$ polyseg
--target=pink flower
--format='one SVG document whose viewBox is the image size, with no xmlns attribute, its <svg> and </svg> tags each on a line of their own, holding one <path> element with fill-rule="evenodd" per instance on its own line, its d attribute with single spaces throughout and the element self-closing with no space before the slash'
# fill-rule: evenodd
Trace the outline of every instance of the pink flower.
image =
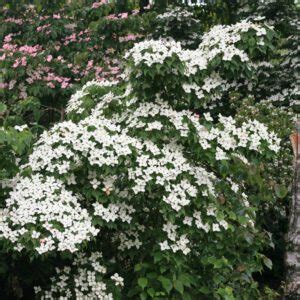
<svg viewBox="0 0 300 300">
<path fill-rule="evenodd" d="M 63 81 L 61 85 L 61 88 L 64 89 L 67 87 L 68 87 L 69 83 L 65 81 Z"/>
<path fill-rule="evenodd" d="M 92 68 L 93 66 L 93 60 L 89 60 L 87 66 L 87 68 L 88 70 Z"/>
<path fill-rule="evenodd" d="M 0 56 L 0 61 L 1 61 L 5 60 L 6 56 L 4 52 L 2 56 Z"/>
<path fill-rule="evenodd" d="M 46 58 L 47 63 L 48 62 L 51 62 L 53 58 L 52 55 L 48 55 Z"/>
<path fill-rule="evenodd" d="M 122 13 L 117 16 L 119 16 L 123 19 L 128 17 L 128 13 Z"/>
<path fill-rule="evenodd" d="M 27 64 L 27 60 L 25 56 L 21 58 L 21 64 L 22 66 L 26 66 Z"/>
<path fill-rule="evenodd" d="M 64 82 L 63 81 L 63 79 L 61 77 L 57 76 L 56 75 L 53 79 L 60 83 Z"/>
<path fill-rule="evenodd" d="M 10 34 L 6 36 L 5 35 L 4 42 L 8 43 L 12 41 L 12 34 Z"/>
<path fill-rule="evenodd" d="M 132 41 L 139 37 L 140 37 L 140 35 L 128 34 L 128 35 L 123 37 L 119 37 L 119 41 L 122 42 L 127 41 L 131 41 L 132 39 Z"/>
<path fill-rule="evenodd" d="M 13 68 L 17 68 L 18 67 L 20 63 L 20 59 L 16 59 L 13 65 Z"/>
<path fill-rule="evenodd" d="M 19 48 L 19 51 L 30 55 L 31 56 L 35 57 L 40 50 L 41 50 L 41 46 L 37 45 L 33 46 L 24 45 Z"/>
<path fill-rule="evenodd" d="M 113 14 L 107 16 L 104 18 L 109 19 L 118 19 L 118 17 Z"/>
<path fill-rule="evenodd" d="M 61 19 L 61 18 L 60 14 L 53 14 L 53 19 Z"/>
<path fill-rule="evenodd" d="M 41 32 L 42 31 L 46 28 L 47 28 L 51 26 L 51 24 L 46 24 L 42 26 L 38 26 L 37 28 L 37 32 Z"/>
<path fill-rule="evenodd" d="M 101 6 L 101 3 L 97 2 L 95 2 L 92 4 L 92 8 L 96 9 L 97 8 Z"/>
<path fill-rule="evenodd" d="M 133 34 L 130 34 L 126 36 L 127 41 L 131 40 L 135 40 L 137 36 Z"/>
<path fill-rule="evenodd" d="M 7 88 L 7 83 L 4 83 L 0 82 L 0 89 L 4 89 Z"/>
<path fill-rule="evenodd" d="M 25 80 L 30 84 L 32 84 L 34 82 L 33 78 L 30 78 L 30 77 Z"/>
<path fill-rule="evenodd" d="M 107 0 L 102 0 L 99 2 L 95 2 L 92 4 L 92 8 L 96 9 L 97 8 L 98 8 L 103 5 L 107 3 Z"/>
<path fill-rule="evenodd" d="M 3 21 L 5 22 L 9 22 L 14 23 L 20 25 L 24 22 L 23 21 L 22 19 L 8 18 Z"/>
<path fill-rule="evenodd" d="M 28 95 L 27 95 L 26 91 L 21 91 L 19 95 L 20 99 L 26 99 Z"/>
<path fill-rule="evenodd" d="M 12 44 L 6 43 L 3 45 L 3 49 L 6 50 L 11 51 L 15 51 L 17 47 L 17 46 Z"/>
<path fill-rule="evenodd" d="M 76 75 L 77 74 L 80 72 L 76 69 L 72 69 L 72 73 Z"/>
<path fill-rule="evenodd" d="M 48 82 L 47 85 L 48 86 L 53 89 L 55 88 L 55 86 L 52 82 Z"/>
</svg>

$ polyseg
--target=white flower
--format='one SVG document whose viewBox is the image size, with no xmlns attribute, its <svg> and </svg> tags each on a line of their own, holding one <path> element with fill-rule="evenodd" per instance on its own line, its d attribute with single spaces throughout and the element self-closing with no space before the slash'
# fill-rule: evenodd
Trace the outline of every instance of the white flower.
<svg viewBox="0 0 300 300">
<path fill-rule="evenodd" d="M 220 221 L 219 223 L 224 229 L 228 229 L 228 223 L 224 220 Z"/>
<path fill-rule="evenodd" d="M 27 124 L 25 124 L 20 126 L 16 125 L 15 124 L 14 129 L 21 132 L 22 131 L 26 129 L 28 129 L 28 128 Z"/>
<path fill-rule="evenodd" d="M 114 282 L 115 280 L 115 285 L 118 286 L 122 286 L 123 288 L 124 284 L 124 280 L 121 276 L 120 277 L 118 273 L 115 273 L 115 274 L 111 276 L 111 278 Z"/>
<path fill-rule="evenodd" d="M 207 122 L 208 121 L 210 122 L 213 121 L 213 119 L 210 114 L 209 111 L 208 113 L 204 113 L 203 115 Z"/>
<path fill-rule="evenodd" d="M 213 224 L 212 229 L 214 232 L 219 232 L 220 231 L 220 227 L 219 224 Z"/>
</svg>

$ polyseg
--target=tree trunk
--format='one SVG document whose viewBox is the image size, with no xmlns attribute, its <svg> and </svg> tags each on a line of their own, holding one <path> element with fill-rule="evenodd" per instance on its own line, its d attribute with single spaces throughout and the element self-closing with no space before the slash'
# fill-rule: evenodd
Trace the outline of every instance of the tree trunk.
<svg viewBox="0 0 300 300">
<path fill-rule="evenodd" d="M 298 299 L 300 295 L 300 119 L 297 123 L 297 132 L 291 135 L 291 141 L 293 146 L 293 150 L 295 155 L 295 176 L 294 183 L 293 198 L 290 210 L 289 231 L 287 237 L 287 241 L 290 245 L 290 246 L 286 254 L 286 264 L 288 269 L 287 276 L 287 281 L 286 294 L 292 297 L 298 297 L 294 299 Z"/>
</svg>

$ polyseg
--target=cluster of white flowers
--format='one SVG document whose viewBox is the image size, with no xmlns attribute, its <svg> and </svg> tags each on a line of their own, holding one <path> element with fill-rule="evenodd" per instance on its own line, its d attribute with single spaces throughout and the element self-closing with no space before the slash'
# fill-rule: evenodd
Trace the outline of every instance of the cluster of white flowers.
<svg viewBox="0 0 300 300">
<path fill-rule="evenodd" d="M 166 240 L 160 243 L 160 247 L 162 251 L 167 250 L 171 250 L 175 253 L 181 250 L 183 254 L 186 255 L 191 252 L 191 250 L 188 245 L 189 245 L 190 241 L 188 239 L 186 234 L 179 236 L 178 235 L 176 231 L 179 227 L 169 222 L 163 226 L 163 231 L 167 233 L 168 240 Z"/>
<path fill-rule="evenodd" d="M 39 175 L 34 175 L 30 178 L 21 178 L 13 190 L 10 192 L 9 197 L 6 201 L 6 207 L 3 211 L 0 221 L 0 237 L 5 238 L 12 242 L 19 251 L 28 246 L 26 243 L 27 238 L 32 238 L 35 242 L 35 251 L 41 254 L 52 250 L 61 251 L 67 250 L 71 252 L 78 250 L 77 246 L 84 241 L 89 240 L 100 231 L 92 226 L 91 219 L 87 211 L 80 206 L 78 200 L 71 192 L 66 190 L 63 183 L 53 177 L 43 177 Z"/>
<path fill-rule="evenodd" d="M 171 75 L 177 75 L 181 74 L 182 87 L 184 92 L 188 94 L 195 94 L 196 98 L 201 101 L 202 107 L 207 108 L 208 102 L 210 108 L 218 106 L 222 106 L 222 102 L 219 101 L 227 90 L 236 88 L 239 84 L 235 80 L 222 78 L 226 75 L 215 72 L 210 66 L 214 66 L 215 58 L 220 57 L 229 67 L 227 62 L 231 62 L 234 58 L 239 58 L 247 75 L 252 74 L 257 69 L 259 64 L 250 60 L 247 50 L 243 50 L 238 47 L 246 32 L 251 31 L 256 41 L 256 46 L 262 45 L 267 37 L 267 31 L 272 29 L 266 25 L 259 25 L 246 20 L 242 22 L 228 26 L 219 25 L 214 27 L 204 34 L 202 40 L 197 49 L 193 50 L 183 49 L 181 43 L 171 39 L 147 40 L 136 44 L 126 53 L 125 58 L 134 63 L 135 67 L 128 66 L 126 70 L 127 77 L 130 78 L 130 74 L 134 71 L 134 77 L 142 75 L 143 70 L 143 66 L 152 67 L 154 73 L 164 68 L 160 67 L 168 60 L 170 64 L 170 58 L 177 60 L 170 67 L 169 71 Z M 252 83 L 249 82 L 248 91 L 252 90 Z M 233 60 L 232 67 L 236 69 L 236 63 Z M 149 70 L 144 72 L 149 75 Z M 241 76 L 245 82 L 247 80 Z"/>
<path fill-rule="evenodd" d="M 101 81 L 92 80 L 92 81 L 87 82 L 82 88 L 74 93 L 71 97 L 66 108 L 66 112 L 68 113 L 75 112 L 78 114 L 83 113 L 84 109 L 85 108 L 81 107 L 82 103 L 81 99 L 85 96 L 89 94 L 88 88 L 91 86 L 105 87 L 109 87 L 117 84 L 119 82 L 115 81 L 109 81 L 105 80 Z"/>
<path fill-rule="evenodd" d="M 91 224 L 92 217 L 99 217 L 108 222 L 122 221 L 130 225 L 133 215 L 137 208 L 125 202 L 147 191 L 147 186 L 154 184 L 161 189 L 160 200 L 177 212 L 202 197 L 216 197 L 215 186 L 216 177 L 200 165 L 195 165 L 186 158 L 184 147 L 180 144 L 181 140 L 188 137 L 192 131 L 195 136 L 195 145 L 199 145 L 202 149 L 216 149 L 215 160 L 229 159 L 233 155 L 242 155 L 238 149 L 249 149 L 261 152 L 262 146 L 267 147 L 272 151 L 279 151 L 279 139 L 262 124 L 251 120 L 238 127 L 232 118 L 219 116 L 219 127 L 213 126 L 206 127 L 199 122 L 199 117 L 187 110 L 177 111 L 161 100 L 151 103 L 138 103 L 130 99 L 125 112 L 108 118 L 104 115 L 105 106 L 114 100 L 114 95 L 110 92 L 105 103 L 97 105 L 90 116 L 77 123 L 66 121 L 56 125 L 48 132 L 44 132 L 36 145 L 27 165 L 35 172 L 47 171 L 54 175 L 58 174 L 66 176 L 65 182 L 56 180 L 52 177 L 44 177 L 40 175 L 34 175 L 30 178 L 21 178 L 7 202 L 6 217 L 1 220 L 2 236 L 12 241 L 19 250 L 23 247 L 18 240 L 27 232 L 25 224 L 40 223 L 49 233 L 39 232 L 36 228 L 34 233 L 30 232 L 31 238 L 39 241 L 39 246 L 35 248 L 40 254 L 54 249 L 76 251 L 76 245 L 96 235 L 97 231 Z M 92 189 L 101 192 L 104 197 L 109 197 L 111 193 L 119 198 L 118 202 L 104 204 L 100 202 L 92 203 L 93 211 L 88 211 L 80 207 L 81 197 L 76 197 L 66 189 L 68 185 L 77 183 L 74 171 L 79 168 L 87 168 L 88 174 L 87 179 Z M 144 132 L 156 130 L 167 132 L 173 128 L 173 140 L 162 139 L 163 144 L 159 146 L 148 138 L 139 137 L 139 132 L 144 128 Z M 138 232 L 134 231 L 129 234 L 122 233 L 119 238 L 122 242 L 120 248 L 140 247 L 141 243 Z M 119 168 L 120 162 L 125 168 L 126 172 L 105 175 L 90 169 L 109 167 L 112 173 Z M 127 178 L 130 184 L 125 188 L 120 189 L 114 185 L 117 178 Z M 10 230 L 10 223 L 19 225 L 20 229 Z M 211 122 L 211 117 L 206 113 L 205 119 Z M 138 129 L 137 133 L 132 133 L 134 129 Z M 126 97 L 121 102 L 127 102 Z M 67 211 L 71 216 L 66 216 Z"/>
<path fill-rule="evenodd" d="M 219 117 L 219 121 L 223 126 L 222 130 L 221 130 L 216 134 L 218 142 L 222 147 L 226 150 L 236 149 L 238 147 L 242 147 L 261 152 L 262 150 L 261 148 L 262 144 L 266 144 L 271 151 L 278 152 L 280 148 L 280 140 L 277 135 L 273 132 L 268 130 L 267 126 L 261 123 L 256 120 L 249 120 L 237 128 L 235 120 L 231 117 L 224 117 L 220 115 Z"/>
<path fill-rule="evenodd" d="M 132 218 L 131 214 L 135 212 L 135 210 L 132 206 L 122 203 L 118 204 L 114 204 L 110 203 L 107 207 L 107 208 L 102 205 L 104 204 L 99 203 L 95 203 L 93 204 L 94 208 L 94 215 L 99 216 L 104 220 L 108 222 L 112 221 L 113 222 L 117 220 L 118 219 L 124 222 L 130 223 L 132 219 Z"/>
<path fill-rule="evenodd" d="M 185 75 L 189 76 L 196 73 L 198 69 L 199 70 L 206 69 L 207 65 L 207 60 L 204 55 L 200 51 L 186 50 L 182 49 L 181 44 L 173 40 L 168 39 L 162 39 L 158 40 L 148 40 L 135 44 L 133 48 L 128 51 L 125 55 L 125 59 L 132 59 L 136 67 L 142 63 L 149 67 L 155 64 L 163 64 L 167 58 L 171 58 L 173 56 L 177 57 L 179 61 L 177 63 L 180 61 L 184 64 L 185 68 Z M 127 71 L 130 73 L 130 70 Z"/>
<path fill-rule="evenodd" d="M 202 85 L 201 85 L 194 83 L 191 84 L 187 83 L 183 83 L 182 86 L 183 90 L 188 94 L 194 92 L 198 100 L 204 99 L 205 95 L 209 95 L 211 99 L 213 96 L 216 100 L 217 94 L 215 94 L 215 90 L 219 89 L 221 94 L 222 93 L 227 90 L 234 84 L 228 84 L 227 80 L 222 79 L 219 74 L 214 72 L 209 76 L 205 78 Z"/>
<path fill-rule="evenodd" d="M 179 60 L 183 62 L 186 68 L 186 75 L 188 76 L 195 73 L 198 70 L 206 69 L 208 63 L 213 60 L 216 56 L 221 54 L 224 61 L 230 61 L 234 56 L 238 56 L 242 62 L 248 62 L 249 58 L 246 52 L 240 49 L 235 44 L 240 41 L 242 33 L 254 30 L 257 37 L 261 37 L 265 36 L 267 32 L 265 27 L 246 21 L 241 21 L 243 22 L 228 26 L 220 25 L 212 27 L 208 32 L 203 35 L 202 41 L 196 50 L 186 50 L 182 49 L 181 44 L 173 40 L 159 39 L 161 40 L 148 40 L 135 44 L 133 48 L 128 51 L 125 55 L 125 59 L 132 59 L 136 66 L 142 63 L 148 66 L 152 66 L 154 64 L 163 64 L 166 59 L 176 55 Z"/>
<path fill-rule="evenodd" d="M 170 128 L 170 123 L 177 130 L 179 131 L 181 137 L 187 137 L 192 124 L 197 132 L 198 141 L 202 148 L 205 149 L 210 148 L 213 141 L 216 140 L 218 145 L 216 157 L 219 159 L 226 158 L 226 153 L 223 151 L 230 151 L 231 155 L 233 150 L 238 150 L 238 148 L 245 148 L 257 151 L 262 151 L 261 146 L 266 145 L 271 151 L 278 152 L 280 145 L 280 140 L 274 132 L 270 132 L 265 125 L 255 120 L 250 120 L 238 126 L 232 117 L 226 117 L 219 115 L 219 123 L 222 124 L 222 128 L 218 128 L 214 127 L 209 130 L 199 123 L 199 119 L 192 113 L 190 111 L 184 110 L 178 112 L 174 110 L 165 102 L 158 100 L 157 102 L 151 103 L 144 103 L 138 107 L 136 109 L 129 117 L 126 126 L 127 129 L 134 128 L 139 128 L 139 129 L 147 127 L 148 122 L 146 118 L 151 118 L 151 124 L 154 118 L 159 118 L 159 120 L 164 120 L 164 123 L 160 122 L 163 127 L 159 126 L 161 131 L 165 127 Z M 213 121 L 209 114 L 205 114 L 206 121 Z M 157 149 L 153 154 L 159 153 Z M 168 121 L 166 124 L 166 118 Z"/>
<path fill-rule="evenodd" d="M 35 292 L 40 299 L 90 299 L 109 300 L 113 300 L 113 290 L 109 290 L 107 282 L 114 285 L 114 290 L 124 286 L 124 280 L 117 272 L 110 277 L 110 280 L 103 278 L 107 273 L 107 269 L 102 264 L 103 259 L 101 253 L 97 252 L 93 252 L 92 254 L 88 255 L 80 253 L 77 253 L 75 259 L 70 267 L 65 267 L 61 269 L 57 268 L 55 276 L 51 278 L 51 285 L 48 289 L 44 289 L 39 286 L 35 287 Z"/>
<path fill-rule="evenodd" d="M 163 64 L 166 59 L 171 57 L 174 55 L 180 55 L 182 52 L 181 44 L 172 40 L 157 40 L 159 41 L 151 40 L 147 40 L 137 43 L 124 55 L 126 59 L 132 58 L 136 66 L 142 63 L 146 64 L 147 66 L 151 66 L 154 64 Z"/>
<path fill-rule="evenodd" d="M 124 285 L 124 279 L 117 273 L 115 273 L 115 274 L 111 276 L 111 278 L 115 283 L 116 286 L 120 286 L 123 287 Z"/>
<path fill-rule="evenodd" d="M 193 222 L 197 228 L 202 230 L 206 232 L 204 233 L 209 233 L 210 231 L 214 232 L 218 232 L 221 231 L 221 227 L 222 228 L 226 230 L 228 229 L 228 222 L 223 219 L 220 220 L 216 218 L 216 208 L 214 207 L 208 207 L 206 211 L 206 215 L 211 217 L 212 219 L 213 217 L 213 221 L 209 223 L 203 221 L 202 216 L 200 211 L 196 211 L 194 212 L 192 217 L 188 216 L 185 216 L 183 220 L 183 224 L 190 226 L 193 226 Z"/>
<path fill-rule="evenodd" d="M 118 249 L 118 250 L 123 251 L 133 248 L 139 249 L 142 245 L 142 243 L 140 239 L 139 238 L 140 232 L 144 232 L 146 228 L 142 225 L 138 225 L 136 230 L 128 230 L 124 232 L 120 232 L 115 234 L 113 238 L 113 241 L 117 242 L 119 244 Z"/>
<path fill-rule="evenodd" d="M 204 169 L 200 167 L 192 166 L 182 154 L 182 149 L 175 144 L 168 144 L 161 151 L 163 157 L 156 156 L 152 158 L 148 155 L 144 154 L 139 158 L 137 167 L 133 170 L 129 170 L 129 178 L 133 180 L 136 184 L 133 188 L 134 193 L 145 192 L 146 184 L 154 179 L 155 179 L 156 184 L 163 186 L 167 194 L 161 199 L 170 205 L 174 210 L 178 211 L 182 207 L 188 205 L 190 202 L 189 198 L 195 198 L 199 189 L 199 187 L 204 186 L 202 195 L 207 195 L 208 192 L 213 195 L 214 193 L 214 189 L 213 185 L 214 175 L 209 173 Z M 197 184 L 196 186 L 192 184 L 187 180 L 183 180 L 176 182 L 179 177 L 186 173 L 188 173 L 195 178 Z"/>
<path fill-rule="evenodd" d="M 162 13 L 164 14 L 159 14 L 157 17 L 157 19 L 161 19 L 162 20 L 170 18 L 174 18 L 175 17 L 179 19 L 179 20 L 183 18 L 191 18 L 194 16 L 193 12 L 187 10 L 180 7 L 170 7 L 172 8 L 168 8 L 167 7 L 166 12 Z M 196 21 L 200 22 L 199 20 Z"/>
<path fill-rule="evenodd" d="M 245 20 L 233 25 L 218 25 L 213 27 L 206 33 L 203 36 L 201 44 L 199 46 L 199 50 L 205 55 L 206 59 L 210 61 L 218 55 L 222 54 L 222 59 L 226 61 L 231 60 L 234 56 L 238 56 L 242 62 L 248 61 L 249 58 L 246 52 L 237 48 L 235 44 L 241 40 L 242 33 L 247 32 L 251 30 L 255 31 L 257 37 L 264 37 L 267 33 L 266 28 L 258 24 L 255 24 Z"/>
</svg>

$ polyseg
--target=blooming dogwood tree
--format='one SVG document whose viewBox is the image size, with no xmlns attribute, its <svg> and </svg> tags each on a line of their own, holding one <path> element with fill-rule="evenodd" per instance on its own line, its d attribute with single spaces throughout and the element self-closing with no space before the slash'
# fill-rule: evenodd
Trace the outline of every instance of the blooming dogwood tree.
<svg viewBox="0 0 300 300">
<path fill-rule="evenodd" d="M 0 237 L 6 240 L 11 249 L 33 257 L 70 256 L 69 264 L 57 269 L 51 281 L 35 288 L 37 296 L 42 298 L 113 299 L 204 299 L 225 299 L 258 298 L 260 293 L 252 274 L 261 271 L 264 264 L 270 267 L 271 261 L 260 252 L 270 241 L 268 236 L 256 222 L 257 203 L 251 203 L 251 189 L 256 188 L 246 179 L 260 158 L 270 162 L 275 159 L 280 147 L 280 138 L 264 124 L 254 119 L 242 120 L 219 114 L 217 108 L 229 89 L 234 89 L 255 77 L 253 66 L 271 46 L 273 35 L 272 28 L 244 21 L 233 25 L 214 27 L 202 37 L 202 41 L 195 50 L 185 50 L 179 42 L 164 40 L 148 40 L 136 44 L 125 56 L 127 63 L 122 82 L 90 82 L 72 96 L 67 106 L 68 120 L 57 124 L 42 134 L 28 160 L 12 183 L 0 221 Z"/>
</svg>

